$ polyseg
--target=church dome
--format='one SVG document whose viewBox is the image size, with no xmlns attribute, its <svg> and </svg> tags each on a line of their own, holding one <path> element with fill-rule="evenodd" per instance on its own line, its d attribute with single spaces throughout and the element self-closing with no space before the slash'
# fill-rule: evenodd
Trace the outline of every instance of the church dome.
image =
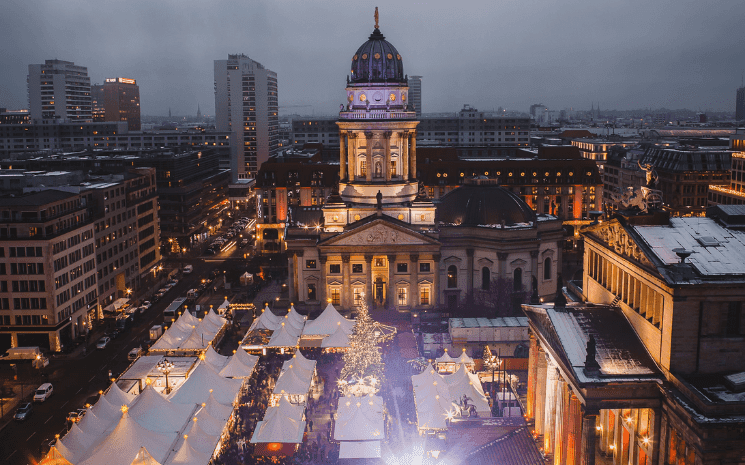
<svg viewBox="0 0 745 465">
<path fill-rule="evenodd" d="M 393 45 L 388 42 L 378 28 L 376 27 L 366 42 L 359 47 L 352 59 L 351 72 L 351 83 L 355 84 L 374 83 L 405 83 L 402 59 Z"/>
<path fill-rule="evenodd" d="M 516 194 L 495 184 L 476 183 L 464 185 L 450 192 L 440 199 L 437 209 L 437 221 L 442 223 L 468 226 L 489 225 L 499 225 L 503 222 L 508 226 L 523 223 L 533 223 L 536 217 L 534 211 Z"/>
</svg>

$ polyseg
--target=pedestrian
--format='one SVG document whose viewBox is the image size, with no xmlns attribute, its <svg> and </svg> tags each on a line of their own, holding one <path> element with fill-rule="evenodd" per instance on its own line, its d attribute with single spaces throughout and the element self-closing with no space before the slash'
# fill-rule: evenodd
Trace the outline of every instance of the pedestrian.
<svg viewBox="0 0 745 465">
<path fill-rule="evenodd" d="M 308 423 L 310 433 L 311 432 L 313 431 L 313 423 L 312 418 Z"/>
</svg>

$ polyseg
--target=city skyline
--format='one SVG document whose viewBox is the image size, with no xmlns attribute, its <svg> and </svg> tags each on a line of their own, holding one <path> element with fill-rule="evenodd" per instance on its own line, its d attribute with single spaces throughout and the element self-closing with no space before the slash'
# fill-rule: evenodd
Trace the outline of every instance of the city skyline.
<svg viewBox="0 0 745 465">
<path fill-rule="evenodd" d="M 743 52 L 735 45 L 745 40 L 745 33 L 738 26 L 737 4 L 721 1 L 704 5 L 690 1 L 667 4 L 583 2 L 570 5 L 545 5 L 510 2 L 496 6 L 481 1 L 452 8 L 448 2 L 406 5 L 379 1 L 381 31 L 392 44 L 400 44 L 406 75 L 423 75 L 422 106 L 425 112 L 456 111 L 467 103 L 485 111 L 498 108 L 527 112 L 530 105 L 540 101 L 552 109 L 589 109 L 593 101 L 608 109 L 660 107 L 734 112 L 735 91 L 741 83 Z M 141 87 L 142 115 L 192 114 L 201 106 L 203 114 L 214 114 L 213 61 L 231 53 L 244 53 L 278 73 L 280 112 L 333 114 L 344 100 L 342 76 L 349 74 L 349 48 L 360 41 L 360 31 L 372 32 L 374 4 L 318 4 L 257 2 L 249 5 L 214 5 L 186 2 L 174 6 L 134 1 L 124 4 L 64 3 L 47 2 L 7 4 L 0 22 L 0 40 L 9 45 L 0 61 L 0 106 L 12 109 L 27 108 L 26 76 L 29 64 L 56 58 L 88 67 L 91 83 L 103 83 L 106 77 L 121 76 L 136 79 Z M 33 30 L 32 40 L 20 40 Z"/>
</svg>

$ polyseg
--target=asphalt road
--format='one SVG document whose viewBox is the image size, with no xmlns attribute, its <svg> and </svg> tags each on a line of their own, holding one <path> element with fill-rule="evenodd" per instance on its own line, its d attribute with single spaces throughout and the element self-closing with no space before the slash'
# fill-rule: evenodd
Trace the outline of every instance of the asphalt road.
<svg viewBox="0 0 745 465">
<path fill-rule="evenodd" d="M 228 258 L 227 254 L 222 257 L 210 257 L 207 263 L 202 258 L 178 260 L 174 263 L 192 264 L 195 270 L 189 275 L 181 276 L 178 284 L 143 314 L 139 315 L 130 328 L 126 330 L 110 343 L 106 349 L 95 350 L 96 339 L 91 339 L 87 355 L 64 356 L 51 358 L 49 366 L 44 369 L 54 387 L 54 393 L 46 402 L 34 404 L 34 412 L 25 422 L 13 422 L 0 432 L 0 465 L 22 465 L 38 463 L 44 445 L 54 440 L 55 433 L 62 435 L 67 431 L 66 418 L 68 413 L 96 401 L 100 390 L 106 389 L 109 384 L 108 375 L 109 369 L 115 377 L 125 370 L 131 362 L 127 358 L 127 353 L 149 337 L 149 327 L 163 322 L 162 312 L 175 298 L 186 295 L 187 291 L 198 286 L 202 279 L 215 269 L 220 269 L 221 259 Z M 29 370 L 21 375 L 38 378 L 39 384 L 43 381 L 39 373 Z M 242 257 L 242 249 L 233 249 L 229 255 Z"/>
</svg>

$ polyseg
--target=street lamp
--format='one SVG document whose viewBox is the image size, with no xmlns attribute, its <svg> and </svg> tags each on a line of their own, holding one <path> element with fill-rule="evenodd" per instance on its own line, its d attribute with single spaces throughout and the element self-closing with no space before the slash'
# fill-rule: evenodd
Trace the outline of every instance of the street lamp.
<svg viewBox="0 0 745 465">
<path fill-rule="evenodd" d="M 171 361 L 165 358 L 159 362 L 156 366 L 159 371 L 165 374 L 166 382 L 166 394 L 169 394 L 171 391 L 170 386 L 168 380 L 168 374 L 174 369 L 175 365 Z"/>
</svg>

